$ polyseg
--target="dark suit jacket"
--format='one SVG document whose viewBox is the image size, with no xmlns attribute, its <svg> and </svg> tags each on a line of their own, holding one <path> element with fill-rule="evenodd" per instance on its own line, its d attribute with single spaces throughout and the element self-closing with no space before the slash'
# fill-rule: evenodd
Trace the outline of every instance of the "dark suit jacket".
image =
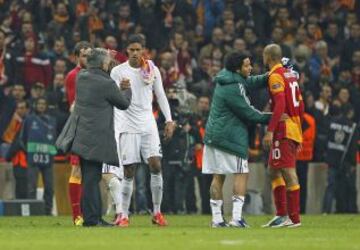
<svg viewBox="0 0 360 250">
<path fill-rule="evenodd" d="M 115 82 L 110 78 L 109 74 L 99 69 L 91 68 L 79 72 L 76 85 L 76 99 L 74 111 L 76 126 L 74 139 L 72 144 L 71 151 L 83 158 L 87 160 L 107 163 L 113 165 L 118 165 L 119 163 L 114 132 L 113 107 L 124 110 L 130 105 L 131 97 L 131 90 L 120 91 Z"/>
</svg>

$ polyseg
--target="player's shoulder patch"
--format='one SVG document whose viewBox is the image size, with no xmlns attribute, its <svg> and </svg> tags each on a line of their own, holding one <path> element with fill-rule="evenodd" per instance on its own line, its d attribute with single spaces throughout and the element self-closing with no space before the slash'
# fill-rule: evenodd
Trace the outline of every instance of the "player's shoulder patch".
<svg viewBox="0 0 360 250">
<path fill-rule="evenodd" d="M 269 87 L 271 91 L 275 92 L 279 92 L 284 90 L 285 84 L 283 77 L 280 74 L 276 73 L 272 73 L 269 78 Z"/>
<path fill-rule="evenodd" d="M 283 86 L 279 83 L 274 83 L 271 85 L 271 89 L 274 90 L 281 89 L 282 87 Z"/>
</svg>

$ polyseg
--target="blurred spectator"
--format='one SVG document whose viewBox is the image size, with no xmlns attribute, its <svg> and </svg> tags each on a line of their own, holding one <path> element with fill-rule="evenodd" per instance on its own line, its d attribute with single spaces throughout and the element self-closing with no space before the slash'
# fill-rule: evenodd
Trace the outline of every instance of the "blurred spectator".
<svg viewBox="0 0 360 250">
<path fill-rule="evenodd" d="M 163 84 L 165 89 L 167 89 L 174 86 L 177 82 L 179 78 L 179 72 L 177 68 L 175 66 L 175 60 L 174 56 L 175 56 L 172 52 L 168 51 L 166 51 L 160 54 L 160 64 L 159 68 L 162 78 Z"/>
<path fill-rule="evenodd" d="M 327 131 L 329 120 L 329 112 L 331 100 L 332 92 L 332 88 L 328 85 L 324 85 L 322 88 L 319 99 L 315 103 L 315 109 L 319 112 L 312 112 L 316 120 L 316 126 L 317 136 L 315 142 L 315 149 L 313 161 L 317 162 L 325 162 L 325 151 L 328 140 L 328 136 Z"/>
<path fill-rule="evenodd" d="M 204 35 L 206 39 L 210 38 L 210 36 L 216 23 L 221 16 L 222 13 L 224 9 L 225 5 L 224 1 L 220 0 L 192 0 L 192 4 L 195 11 L 197 15 L 197 22 L 204 27 Z"/>
<path fill-rule="evenodd" d="M 329 126 L 329 140 L 327 146 L 327 154 L 326 161 L 329 167 L 328 170 L 328 179 L 326 192 L 324 197 L 323 210 L 324 213 L 332 213 L 333 201 L 336 198 L 336 213 L 357 213 L 356 196 L 356 174 L 356 158 L 355 158 L 357 147 L 356 149 L 359 134 L 359 130 L 357 124 L 353 122 L 354 115 L 354 111 L 351 106 L 347 105 L 345 110 L 341 111 L 341 103 L 336 104 L 334 103 L 331 110 L 332 117 Z"/>
<path fill-rule="evenodd" d="M 341 106 L 352 105 L 349 102 L 350 98 L 350 94 L 348 89 L 344 87 L 340 89 L 338 94 L 337 99 L 341 104 Z"/>
<path fill-rule="evenodd" d="M 243 36 L 249 50 L 252 54 L 254 52 L 255 48 L 258 44 L 259 43 L 257 35 L 252 27 L 247 27 L 244 29 L 244 33 Z"/>
<path fill-rule="evenodd" d="M 196 131 L 191 129 L 189 118 L 179 109 L 180 105 L 179 101 L 177 97 L 176 89 L 170 87 L 167 91 L 167 95 L 172 113 L 172 117 L 178 126 L 174 133 L 172 140 L 163 143 L 164 159 L 164 182 L 164 201 L 166 204 L 168 211 L 177 214 L 182 214 L 186 212 L 185 207 L 185 201 L 187 193 L 187 185 L 192 184 L 191 164 L 192 152 L 195 141 L 195 138 L 194 138 Z M 159 124 L 163 124 L 164 117 L 161 116 L 159 120 Z M 186 210 L 190 213 L 189 209 Z"/>
<path fill-rule="evenodd" d="M 324 85 L 322 88 L 319 99 L 315 102 L 315 108 L 319 110 L 322 114 L 327 115 L 329 112 L 330 103 L 332 95 L 332 90 L 330 86 L 328 85 Z"/>
<path fill-rule="evenodd" d="M 205 94 L 211 95 L 213 91 L 215 86 L 212 80 L 212 61 L 210 56 L 208 57 L 204 56 L 199 59 L 199 66 L 193 70 L 193 82 L 188 84 L 188 90 L 198 96 L 203 95 L 207 95 Z"/>
<path fill-rule="evenodd" d="M 116 21 L 117 28 L 120 35 L 118 38 L 120 42 L 123 46 L 126 46 L 126 42 L 130 32 L 132 31 L 135 25 L 134 20 L 132 20 L 131 16 L 131 11 L 130 4 L 126 2 L 121 2 L 121 3 L 118 10 L 118 17 Z"/>
<path fill-rule="evenodd" d="M 63 112 L 67 112 L 69 109 L 68 104 L 65 93 L 65 75 L 61 73 L 57 73 L 54 77 L 53 83 L 51 88 L 48 90 L 47 94 L 49 110 L 56 109 L 57 109 Z"/>
<path fill-rule="evenodd" d="M 25 153 L 20 140 L 20 132 L 22 127 L 23 121 L 28 113 L 29 109 L 28 105 L 26 101 L 18 101 L 17 104 L 16 110 L 3 136 L 3 141 L 9 145 L 9 149 L 6 155 L 6 160 L 11 160 L 13 167 L 13 172 L 15 180 L 15 199 L 27 199 L 28 187 L 27 166 L 26 153 Z"/>
<path fill-rule="evenodd" d="M 313 87 L 309 85 L 311 84 L 309 80 L 310 74 L 310 72 L 308 60 L 309 59 L 311 54 L 311 50 L 305 45 L 300 45 L 294 49 L 294 70 L 298 72 L 299 74 L 299 80 L 298 78 L 300 88 L 304 90 L 312 89 Z"/>
<path fill-rule="evenodd" d="M 15 66 L 18 70 L 18 72 L 15 76 L 15 82 L 17 83 L 24 84 L 26 90 L 29 91 L 32 86 L 37 82 L 41 82 L 46 86 L 48 86 L 51 80 L 52 76 L 52 70 L 51 66 L 50 61 L 45 54 L 39 53 L 36 49 L 36 43 L 34 39 L 30 37 L 24 41 L 24 46 L 25 50 L 23 54 L 20 55 L 15 58 L 16 62 Z"/>
<path fill-rule="evenodd" d="M 233 10 L 238 28 L 242 26 L 249 26 L 254 27 L 256 34 L 258 34 L 264 39 L 269 37 L 271 29 L 271 21 L 269 12 L 268 7 L 263 1 L 249 0 L 243 1 L 234 1 Z"/>
<path fill-rule="evenodd" d="M 307 189 L 308 177 L 307 179 L 308 173 L 308 165 L 313 159 L 314 147 L 316 135 L 316 122 L 315 118 L 310 114 L 305 112 L 303 118 L 302 122 L 303 140 L 301 149 L 298 153 L 296 159 L 297 159 L 296 166 L 296 170 L 299 181 L 301 187 L 300 198 L 300 212 L 304 214 L 306 211 L 306 207 L 307 195 L 308 191 Z"/>
<path fill-rule="evenodd" d="M 349 88 L 353 85 L 352 82 L 352 77 L 350 69 L 349 69 L 343 68 L 345 69 L 341 69 L 339 72 L 337 81 L 333 82 L 332 85 L 333 89 L 335 93 L 338 93 L 341 88 L 346 87 L 344 88 Z"/>
<path fill-rule="evenodd" d="M 341 63 L 342 67 L 347 67 L 351 65 L 351 62 L 352 56 L 355 51 L 360 49 L 360 25 L 357 21 L 350 26 L 350 36 L 343 44 L 342 52 L 341 57 Z"/>
<path fill-rule="evenodd" d="M 239 38 L 235 38 L 232 46 L 232 49 L 238 52 L 243 53 L 247 51 L 247 47 L 246 43 L 243 39 L 238 37 Z"/>
<path fill-rule="evenodd" d="M 46 90 L 44 84 L 40 82 L 36 82 L 31 88 L 30 92 L 29 103 L 30 109 L 31 111 L 35 111 L 36 107 L 36 103 L 37 99 L 41 98 L 45 98 Z"/>
<path fill-rule="evenodd" d="M 231 19 L 226 19 L 228 20 L 224 20 L 223 29 L 225 35 L 224 37 L 224 41 L 225 45 L 231 47 L 233 43 L 235 36 L 235 24 L 233 20 Z"/>
<path fill-rule="evenodd" d="M 333 79 L 333 67 L 336 65 L 337 61 L 336 59 L 332 60 L 329 58 L 328 53 L 328 49 L 327 45 L 325 41 L 319 41 L 318 43 L 317 41 L 315 48 L 315 52 L 311 58 L 309 63 L 310 65 L 310 78 L 314 85 L 314 89 L 311 90 L 315 92 L 319 90 L 320 84 L 323 81 L 329 81 Z"/>
<path fill-rule="evenodd" d="M 10 94 L 11 95 L 4 95 L 1 99 L 2 105 L 0 111 L 0 140 L 5 130 L 8 126 L 11 120 L 16 109 L 17 102 L 22 101 L 23 101 L 26 94 L 25 90 L 23 85 L 19 84 L 15 84 L 11 87 Z"/>
<path fill-rule="evenodd" d="M 49 57 L 52 64 L 53 65 L 55 64 L 56 60 L 60 59 L 65 60 L 68 56 L 65 44 L 65 41 L 63 37 L 58 37 L 60 38 L 55 39 L 54 45 L 52 49 L 48 53 L 48 57 Z"/>
<path fill-rule="evenodd" d="M 47 32 L 48 38 L 50 41 L 55 38 L 63 37 L 65 41 L 66 42 L 70 41 L 72 36 L 71 28 L 73 25 L 73 21 L 71 16 L 65 3 L 61 2 L 58 2 L 54 10 L 54 13 L 50 22 L 47 27 Z"/>
<path fill-rule="evenodd" d="M 105 45 L 104 43 L 105 48 L 110 50 L 114 51 L 115 55 L 114 54 L 114 59 L 118 61 L 119 63 L 123 63 L 123 62 L 127 61 L 127 59 L 126 55 L 125 55 L 119 51 L 118 50 L 118 44 L 116 38 L 113 36 L 110 35 L 105 38 Z"/>
<path fill-rule="evenodd" d="M 337 23 L 335 22 L 329 22 L 327 26 L 326 33 L 324 36 L 324 40 L 327 43 L 329 51 L 329 57 L 331 58 L 340 57 L 342 48 L 342 40 L 339 33 L 339 28 Z"/>
<path fill-rule="evenodd" d="M 12 61 L 12 59 L 11 55 L 8 50 L 7 46 L 9 41 L 7 36 L 5 32 L 1 29 L 0 30 L 0 85 L 11 84 L 13 84 L 12 79 L 13 81 L 13 71 L 14 73 L 13 65 L 11 65 Z"/>
<path fill-rule="evenodd" d="M 211 57 L 212 52 L 215 47 L 221 48 L 223 51 L 224 52 L 225 52 L 224 41 L 224 34 L 222 29 L 217 27 L 212 31 L 211 42 L 203 47 L 202 48 L 200 51 L 199 57 L 201 58 L 206 57 Z"/>
<path fill-rule="evenodd" d="M 67 63 L 65 59 L 61 58 L 58 59 L 57 58 L 54 64 L 53 71 L 54 77 L 57 74 L 66 74 L 67 70 Z"/>
<path fill-rule="evenodd" d="M 296 47 L 300 45 L 304 45 L 308 47 L 310 49 L 312 49 L 312 44 L 310 44 L 310 41 L 308 36 L 307 33 L 306 29 L 304 27 L 300 27 L 296 32 L 294 41 L 293 43 L 293 47 Z"/>
<path fill-rule="evenodd" d="M 10 13 L 6 13 L 8 14 L 3 15 L 1 21 L 0 29 L 5 35 L 5 36 L 9 37 L 9 40 L 13 40 L 15 38 L 15 34 L 12 28 L 12 19 L 13 19 Z"/>
<path fill-rule="evenodd" d="M 191 58 L 192 60 L 191 54 L 189 50 L 189 45 L 188 41 L 185 40 L 184 34 L 177 32 L 175 32 L 172 36 L 169 45 L 170 50 L 174 53 L 175 59 L 175 66 L 178 70 L 180 75 L 184 78 L 191 77 L 192 73 L 191 62 Z"/>
<path fill-rule="evenodd" d="M 36 194 L 39 171 L 41 174 L 44 185 L 44 189 L 45 211 L 47 215 L 51 215 L 53 203 L 53 157 L 57 152 L 55 147 L 56 131 L 56 120 L 52 117 L 46 114 L 47 110 L 47 102 L 45 98 L 37 98 L 35 105 L 35 109 L 33 113 L 27 116 L 24 122 L 21 134 L 21 139 L 26 151 L 28 167 L 28 180 L 29 184 L 28 189 L 28 198 L 32 199 L 36 199 Z"/>
<path fill-rule="evenodd" d="M 195 168 L 194 171 L 200 186 L 201 210 L 202 214 L 210 214 L 210 208 L 209 201 L 210 197 L 209 190 L 211 183 L 212 179 L 212 175 L 205 175 L 201 173 L 202 167 L 203 148 L 204 146 L 203 141 L 205 133 L 205 128 L 207 121 L 210 109 L 210 98 L 204 95 L 198 97 L 197 102 L 197 108 L 196 112 L 192 118 L 191 122 L 191 126 L 196 129 L 198 134 L 196 138 L 198 138 L 195 145 L 194 158 L 193 163 Z"/>
<path fill-rule="evenodd" d="M 284 43 L 284 29 L 279 26 L 275 26 L 272 31 L 271 38 L 273 43 L 276 43 L 280 45 L 282 50 L 282 55 L 288 58 L 292 58 L 292 55 L 290 47 Z"/>
<path fill-rule="evenodd" d="M 53 84 L 52 84 L 51 88 L 47 91 L 46 95 L 48 103 L 48 114 L 55 118 L 57 122 L 57 134 L 61 134 L 60 133 L 67 120 L 69 112 L 69 107 L 65 91 L 65 75 L 60 73 L 54 76 Z"/>
</svg>

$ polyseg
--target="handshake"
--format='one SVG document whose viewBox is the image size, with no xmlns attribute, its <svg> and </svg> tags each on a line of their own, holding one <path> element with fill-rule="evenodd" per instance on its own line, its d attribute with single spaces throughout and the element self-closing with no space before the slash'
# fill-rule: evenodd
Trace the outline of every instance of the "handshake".
<svg viewBox="0 0 360 250">
<path fill-rule="evenodd" d="M 122 90 L 126 90 L 131 88 L 130 80 L 127 78 L 123 78 L 120 82 L 120 89 Z"/>
</svg>

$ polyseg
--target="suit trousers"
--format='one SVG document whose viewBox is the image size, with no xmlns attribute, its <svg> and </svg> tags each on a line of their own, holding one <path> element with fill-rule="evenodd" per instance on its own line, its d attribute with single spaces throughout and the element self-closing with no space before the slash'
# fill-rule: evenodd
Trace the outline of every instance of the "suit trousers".
<svg viewBox="0 0 360 250">
<path fill-rule="evenodd" d="M 83 215 L 84 221 L 84 226 L 88 226 L 97 225 L 101 219 L 102 213 L 102 209 L 101 196 L 99 184 L 101 180 L 102 176 L 102 163 L 100 162 L 86 160 L 80 157 L 80 163 L 82 175 L 82 192 L 81 207 Z"/>
</svg>

